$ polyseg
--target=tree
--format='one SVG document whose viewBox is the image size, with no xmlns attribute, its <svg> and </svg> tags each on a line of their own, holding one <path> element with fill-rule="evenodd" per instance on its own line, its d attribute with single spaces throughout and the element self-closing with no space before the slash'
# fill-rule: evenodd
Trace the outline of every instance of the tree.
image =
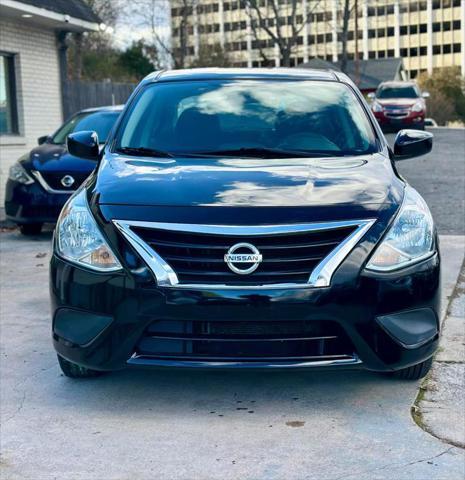
<svg viewBox="0 0 465 480">
<path fill-rule="evenodd" d="M 76 79 L 80 79 L 83 74 L 83 52 L 89 52 L 93 51 L 106 54 L 112 47 L 112 39 L 111 32 L 117 21 L 119 15 L 121 4 L 121 0 L 84 0 L 103 23 L 101 24 L 110 28 L 100 30 L 96 32 L 80 33 L 75 33 L 70 37 L 68 54 L 69 72 L 72 78 Z"/>
<path fill-rule="evenodd" d="M 427 105 L 431 115 L 438 121 L 434 116 L 435 114 L 439 118 L 445 118 L 444 122 L 459 119 L 465 123 L 465 78 L 461 76 L 460 67 L 447 67 L 434 70 L 432 75 L 423 74 L 419 75 L 418 80 L 420 87 L 430 93 L 430 97 L 427 101 Z M 444 112 L 441 112 L 441 103 L 444 107 Z M 452 113 L 448 105 L 452 106 Z M 450 118 L 445 117 L 450 116 Z"/>
<path fill-rule="evenodd" d="M 149 74 L 154 70 L 154 66 L 145 54 L 145 45 L 143 39 L 135 42 L 119 55 L 119 63 L 123 70 L 136 79 L 139 80 Z"/>
<path fill-rule="evenodd" d="M 167 0 L 132 0 L 128 3 L 127 12 L 127 16 L 130 20 L 132 26 L 137 25 L 137 28 L 144 30 L 149 34 L 145 37 L 145 45 L 151 47 L 153 52 L 156 53 L 157 59 L 163 63 L 172 65 L 176 68 L 184 68 L 188 49 L 188 42 L 189 28 L 191 24 L 192 11 L 198 0 L 176 0 L 175 3 L 180 12 L 179 39 L 179 45 L 176 49 L 172 46 L 166 23 L 169 8 L 171 8 L 171 2 Z"/>
<path fill-rule="evenodd" d="M 260 44 L 264 36 L 271 41 L 273 45 L 278 47 L 282 66 L 291 66 L 291 58 L 298 43 L 298 38 L 306 24 L 310 22 L 311 16 L 322 0 L 308 0 L 308 4 L 312 7 L 306 12 L 298 13 L 298 7 L 302 4 L 302 0 L 289 0 L 285 3 L 280 0 L 268 0 L 264 6 L 262 0 L 245 0 L 246 9 L 251 23 L 252 34 L 259 47 L 260 54 L 265 61 L 269 60 Z M 301 22 L 297 22 L 297 16 L 302 17 Z"/>
<path fill-rule="evenodd" d="M 348 40 L 349 22 L 351 13 L 355 8 L 355 15 L 358 15 L 357 8 L 357 0 L 351 6 L 351 0 L 343 0 L 343 11 L 342 20 L 341 39 L 342 49 L 340 67 L 342 72 L 346 73 L 347 69 L 348 56 L 348 52 L 347 45 Z M 357 38 L 358 32 L 355 32 L 354 37 L 357 43 Z"/>
<path fill-rule="evenodd" d="M 221 46 L 220 44 L 216 44 L 212 45 L 201 45 L 199 49 L 199 53 L 198 58 L 193 61 L 190 66 L 195 68 L 200 67 L 230 67 L 232 64 L 227 54 Z"/>
</svg>

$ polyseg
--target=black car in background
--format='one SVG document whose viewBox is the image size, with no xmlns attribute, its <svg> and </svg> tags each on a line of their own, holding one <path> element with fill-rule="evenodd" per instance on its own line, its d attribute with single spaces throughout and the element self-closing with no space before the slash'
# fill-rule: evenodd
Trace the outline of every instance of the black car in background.
<svg viewBox="0 0 465 480">
<path fill-rule="evenodd" d="M 129 366 L 204 368 L 362 368 L 382 372 L 396 372 L 405 379 L 421 378 L 429 369 L 439 336 L 440 260 L 436 232 L 429 209 L 422 198 L 397 172 L 395 162 L 431 151 L 432 134 L 410 129 L 399 132 L 392 151 L 358 89 L 343 73 L 289 69 L 203 69 L 153 73 L 139 84 L 101 152 L 95 132 L 81 132 L 68 136 L 69 151 L 100 164 L 85 184 L 66 204 L 57 223 L 50 272 L 54 344 L 63 373 L 72 377 L 84 377 Z"/>
<path fill-rule="evenodd" d="M 92 130 L 97 132 L 100 144 L 103 144 L 121 111 L 123 106 L 109 106 L 83 110 L 75 114 L 52 135 L 38 138 L 39 146 L 20 158 L 10 169 L 6 186 L 5 209 L 7 218 L 18 224 L 22 233 L 27 235 L 40 233 L 43 223 L 55 223 L 63 206 L 70 196 L 82 183 L 96 167 L 95 160 L 83 159 L 69 153 L 66 144 L 67 135 L 84 130 Z"/>
</svg>

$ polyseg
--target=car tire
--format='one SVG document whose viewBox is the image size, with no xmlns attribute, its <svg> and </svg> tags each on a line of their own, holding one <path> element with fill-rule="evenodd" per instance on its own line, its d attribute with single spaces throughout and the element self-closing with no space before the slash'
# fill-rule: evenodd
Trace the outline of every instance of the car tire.
<svg viewBox="0 0 465 480">
<path fill-rule="evenodd" d="M 19 226 L 21 234 L 26 235 L 24 236 L 39 235 L 41 232 L 43 224 L 41 223 L 31 223 L 29 224 L 22 224 Z"/>
<path fill-rule="evenodd" d="M 62 371 L 64 375 L 70 378 L 91 378 L 101 376 L 104 372 L 89 369 L 78 365 L 65 359 L 59 355 L 57 355 L 59 364 Z"/>
<path fill-rule="evenodd" d="M 410 380 L 418 380 L 426 376 L 430 370 L 433 362 L 433 358 L 432 357 L 420 363 L 394 372 L 394 376 L 401 379 Z"/>
</svg>

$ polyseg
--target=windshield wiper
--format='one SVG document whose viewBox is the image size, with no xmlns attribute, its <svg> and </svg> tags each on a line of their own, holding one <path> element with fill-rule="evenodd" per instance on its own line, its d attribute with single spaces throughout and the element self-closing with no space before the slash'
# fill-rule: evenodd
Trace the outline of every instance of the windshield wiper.
<svg viewBox="0 0 465 480">
<path fill-rule="evenodd" d="M 116 152 L 121 153 L 128 155 L 135 156 L 145 156 L 156 157 L 171 158 L 175 157 L 170 153 L 165 151 L 143 147 L 121 147 L 116 149 Z"/>
<path fill-rule="evenodd" d="M 288 150 L 263 147 L 242 147 L 244 148 L 193 152 L 179 152 L 179 156 L 193 156 L 197 157 L 214 156 L 252 157 L 261 158 L 288 158 L 311 157 L 323 157 L 340 156 L 341 152 L 335 152 L 308 150 Z"/>
</svg>

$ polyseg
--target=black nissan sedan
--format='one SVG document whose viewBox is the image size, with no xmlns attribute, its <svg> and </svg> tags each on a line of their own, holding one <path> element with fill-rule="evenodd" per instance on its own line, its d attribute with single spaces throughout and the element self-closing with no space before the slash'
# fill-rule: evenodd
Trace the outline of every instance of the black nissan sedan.
<svg viewBox="0 0 465 480">
<path fill-rule="evenodd" d="M 50 272 L 54 344 L 63 373 L 71 377 L 86 377 L 130 366 L 203 368 L 268 369 L 305 368 L 357 368 L 393 373 L 405 379 L 418 379 L 428 372 L 439 336 L 440 257 L 435 227 L 425 200 L 397 173 L 396 162 L 431 151 L 432 134 L 408 129 L 398 133 L 392 151 L 362 96 L 350 79 L 341 73 L 295 69 L 247 70 L 206 69 L 157 72 L 144 79 L 133 93 L 101 152 L 97 132 L 72 133 L 67 140 L 70 154 L 99 163 L 98 167 L 65 205 L 57 224 Z"/>
<path fill-rule="evenodd" d="M 100 144 L 104 143 L 119 114 L 122 110 L 122 106 L 109 106 L 82 110 L 74 115 L 53 134 L 43 136 L 38 139 L 39 146 L 20 158 L 10 169 L 5 191 L 5 210 L 7 218 L 19 225 L 21 233 L 25 235 L 32 235 L 39 234 L 44 223 L 55 223 L 62 208 L 71 195 L 89 175 L 96 166 L 95 160 L 76 157 L 70 154 L 66 147 L 66 139 L 68 134 L 86 130 L 93 130 L 97 132 Z"/>
</svg>

